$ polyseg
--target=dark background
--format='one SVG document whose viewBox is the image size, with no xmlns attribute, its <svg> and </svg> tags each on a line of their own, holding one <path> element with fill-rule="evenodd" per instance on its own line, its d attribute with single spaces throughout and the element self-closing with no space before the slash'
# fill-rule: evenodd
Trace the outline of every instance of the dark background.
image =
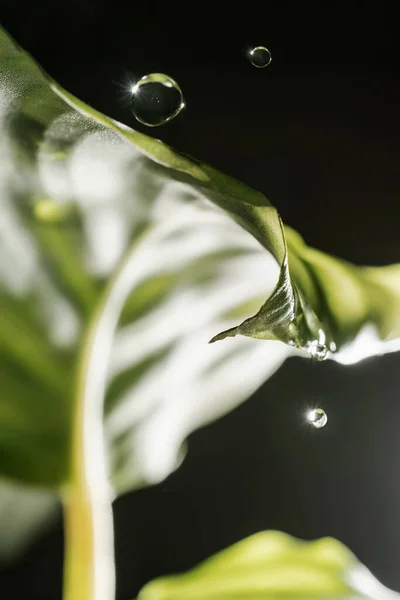
<svg viewBox="0 0 400 600">
<path fill-rule="evenodd" d="M 400 46 L 397 19 L 389 1 L 307 2 L 292 1 L 227 3 L 122 2 L 107 0 L 44 1 L 0 0 L 0 22 L 63 86 L 108 115 L 155 136 L 263 191 L 280 211 L 285 221 L 299 230 L 310 244 L 360 264 L 384 264 L 400 261 L 399 227 L 400 223 L 400 112 Z M 398 353 L 345 368 L 328 362 L 316 365 L 300 359 L 291 359 L 252 398 L 226 417 L 190 436 L 188 456 L 179 470 L 160 485 L 121 497 L 115 504 L 118 600 L 130 600 L 145 582 L 158 575 L 186 569 L 221 548 L 261 529 L 278 529 L 308 540 L 330 534 L 347 544 L 384 583 L 400 591 L 400 495 L 399 378 L 400 357 Z M 60 518 L 58 526 L 41 539 L 21 561 L 0 574 L 0 590 L 11 589 L 10 598 L 53 599 L 61 597 L 62 529 Z M 120 93 L 130 74 L 136 78 L 154 72 L 165 72 L 177 80 L 182 87 L 188 108 L 168 125 L 148 130 L 135 121 Z M 330 417 L 326 428 L 318 431 L 305 427 L 301 415 L 308 404 L 323 406 Z M 256 69 L 247 61 L 246 50 L 256 45 L 269 46 L 274 60 L 267 69 Z"/>
</svg>

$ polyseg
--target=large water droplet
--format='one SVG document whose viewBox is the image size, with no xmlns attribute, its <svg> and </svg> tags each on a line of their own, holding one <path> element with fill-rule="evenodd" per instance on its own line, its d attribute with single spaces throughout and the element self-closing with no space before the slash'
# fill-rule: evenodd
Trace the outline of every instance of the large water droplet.
<svg viewBox="0 0 400 600">
<path fill-rule="evenodd" d="M 311 342 L 308 346 L 307 349 L 312 359 L 316 361 L 322 361 L 326 359 L 328 357 L 329 351 L 328 347 L 324 344 L 321 343 L 317 341 L 313 341 L 315 342 Z"/>
<path fill-rule="evenodd" d="M 308 422 L 318 429 L 324 427 L 327 423 L 328 418 L 324 410 L 319 408 L 311 410 L 307 413 L 307 418 Z"/>
<path fill-rule="evenodd" d="M 164 124 L 179 114 L 179 113 L 185 106 L 182 92 L 178 84 L 170 77 L 161 73 L 152 73 L 141 78 L 132 88 L 132 112 L 137 120 L 147 126 L 158 126 Z"/>
<path fill-rule="evenodd" d="M 272 60 L 272 56 L 270 51 L 265 47 L 261 46 L 257 46 L 251 50 L 249 55 L 250 61 L 255 67 L 259 68 L 263 68 L 269 65 Z"/>
</svg>

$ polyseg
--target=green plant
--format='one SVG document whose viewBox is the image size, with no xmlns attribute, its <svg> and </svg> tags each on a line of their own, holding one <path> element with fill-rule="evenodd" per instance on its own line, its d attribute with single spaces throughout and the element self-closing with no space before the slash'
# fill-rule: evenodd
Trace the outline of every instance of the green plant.
<svg viewBox="0 0 400 600">
<path fill-rule="evenodd" d="M 120 492 L 163 479 L 181 461 L 184 440 L 191 430 L 223 414 L 248 397 L 290 354 L 324 356 L 329 351 L 332 359 L 347 363 L 400 347 L 400 265 L 378 268 L 359 268 L 308 247 L 297 233 L 283 225 L 275 208 L 260 193 L 95 111 L 58 86 L 0 29 L 0 195 L 2 219 L 1 253 L 4 257 L 1 275 L 2 397 L 0 404 L 0 475 L 11 485 L 30 485 L 33 491 L 20 492 L 5 484 L 3 495 L 18 494 L 27 507 L 34 505 L 38 488 L 60 495 L 64 504 L 66 531 L 65 599 L 70 600 L 110 600 L 113 596 L 113 574 L 111 501 Z M 210 345 L 206 343 L 238 334 L 244 337 Z"/>
<path fill-rule="evenodd" d="M 189 598 L 193 600 L 206 600 L 210 599 L 229 600 L 234 598 L 238 600 L 284 598 L 328 599 L 373 597 L 390 600 L 399 596 L 382 587 L 342 544 L 331 538 L 326 538 L 313 542 L 302 542 L 280 532 L 271 531 L 259 533 L 241 541 L 207 560 L 188 573 L 156 579 L 144 587 L 137 600 L 181 600 Z"/>
</svg>

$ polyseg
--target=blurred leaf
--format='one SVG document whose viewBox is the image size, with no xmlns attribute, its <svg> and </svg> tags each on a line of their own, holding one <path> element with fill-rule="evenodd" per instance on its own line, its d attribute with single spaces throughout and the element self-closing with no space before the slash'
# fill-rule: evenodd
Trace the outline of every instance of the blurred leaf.
<svg viewBox="0 0 400 600">
<path fill-rule="evenodd" d="M 0 37 L 0 148 L 1 254 L 1 334 L 4 341 L 1 348 L 0 472 L 10 479 L 58 488 L 68 481 L 78 371 L 93 354 L 88 343 L 91 326 L 103 356 L 96 358 L 95 371 L 105 377 L 105 427 L 114 486 L 119 492 L 164 478 L 183 458 L 183 441 L 192 430 L 216 418 L 246 399 L 282 362 L 291 350 L 280 344 L 267 345 L 245 338 L 234 344 L 210 346 L 207 342 L 217 330 L 232 325 L 236 318 L 248 316 L 255 302 L 271 294 L 280 272 L 275 260 L 229 216 L 207 200 L 191 183 L 210 179 L 200 166 L 162 144 L 103 117 L 57 87 L 25 53 L 2 31 Z M 102 322 L 116 322 L 104 333 Z M 239 370 L 246 367 L 246 378 Z"/>
<path fill-rule="evenodd" d="M 330 537 L 311 542 L 303 542 L 277 531 L 260 532 L 239 542 L 205 561 L 187 573 L 159 578 L 146 585 L 139 595 L 138 600 L 267 600 L 290 599 L 341 600 L 353 598 L 367 598 L 375 600 L 394 600 L 400 596 L 381 585 L 356 559 L 342 544 Z"/>
<path fill-rule="evenodd" d="M 16 559 L 26 550 L 28 544 L 39 534 L 46 530 L 57 515 L 57 502 L 53 493 L 5 483 L 0 483 L 0 563 L 6 563 Z"/>
<path fill-rule="evenodd" d="M 165 478 L 182 458 L 182 443 L 191 431 L 225 413 L 244 400 L 279 367 L 286 356 L 323 340 L 349 363 L 362 355 L 348 355 L 347 343 L 361 334 L 363 355 L 395 349 L 399 336 L 399 266 L 361 270 L 306 247 L 299 236 L 286 227 L 286 237 L 278 214 L 262 194 L 95 111 L 58 86 L 0 28 L 0 90 L 1 316 L 0 474 L 13 480 L 60 489 L 70 479 L 73 422 L 82 418 L 75 405 L 81 376 L 91 377 L 95 410 L 100 412 L 105 394 L 105 426 L 109 465 L 116 492 Z M 246 335 L 230 343 L 210 345 L 206 342 L 220 330 Z M 255 318 L 249 316 L 268 298 Z M 272 340 L 268 345 L 250 337 Z M 248 319 L 235 328 L 238 319 Z"/>
</svg>

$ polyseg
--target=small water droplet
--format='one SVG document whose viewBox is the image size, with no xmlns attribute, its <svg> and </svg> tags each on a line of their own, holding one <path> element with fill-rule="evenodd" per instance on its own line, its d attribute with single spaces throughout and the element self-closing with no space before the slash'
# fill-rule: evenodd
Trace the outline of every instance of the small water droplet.
<svg viewBox="0 0 400 600">
<path fill-rule="evenodd" d="M 178 115 L 185 106 L 182 92 L 177 82 L 167 75 L 160 73 L 152 73 L 141 78 L 132 88 L 132 111 L 136 119 L 143 124 L 149 126 L 158 126 L 164 124 Z"/>
<path fill-rule="evenodd" d="M 270 51 L 265 47 L 261 46 L 257 46 L 251 50 L 249 55 L 250 61 L 255 67 L 259 68 L 263 68 L 269 65 L 272 60 L 272 56 Z"/>
<path fill-rule="evenodd" d="M 50 198 L 42 198 L 35 201 L 32 210 L 34 216 L 39 222 L 50 224 L 57 224 L 63 222 L 68 216 L 71 208 L 67 205 L 58 203 Z"/>
<path fill-rule="evenodd" d="M 329 348 L 324 344 L 321 343 L 317 341 L 313 341 L 315 342 L 312 342 L 308 345 L 307 350 L 309 353 L 312 359 L 316 361 L 321 361 L 325 360 L 328 356 L 329 352 Z"/>
<path fill-rule="evenodd" d="M 327 423 L 328 419 L 327 415 L 323 409 L 318 408 L 316 409 L 310 410 L 307 414 L 307 418 L 308 422 L 318 429 L 324 427 Z"/>
</svg>

